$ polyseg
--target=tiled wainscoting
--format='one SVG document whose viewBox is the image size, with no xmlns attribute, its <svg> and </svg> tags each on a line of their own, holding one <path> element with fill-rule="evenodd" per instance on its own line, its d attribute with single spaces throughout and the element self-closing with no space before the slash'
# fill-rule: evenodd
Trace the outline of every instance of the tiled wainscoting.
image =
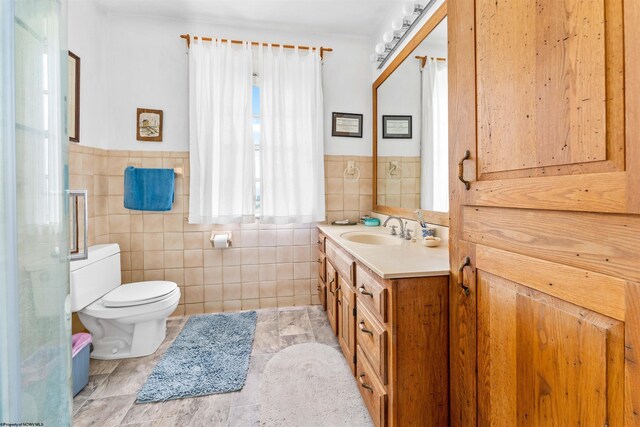
<svg viewBox="0 0 640 427">
<path fill-rule="evenodd" d="M 217 226 L 204 226 L 188 224 L 189 165 L 187 152 L 152 152 L 104 150 L 70 144 L 70 189 L 88 189 L 89 199 L 89 244 L 118 243 L 121 249 L 121 266 L 123 283 L 145 280 L 168 280 L 176 282 L 181 287 L 182 297 L 175 315 L 312 304 L 316 304 L 317 268 L 315 255 L 316 228 L 309 224 L 292 224 L 279 226 L 262 224 L 252 224 Z M 325 156 L 327 195 L 327 219 L 331 221 L 347 217 L 354 220 L 371 210 L 371 157 Z M 163 213 L 127 210 L 123 205 L 123 172 L 127 165 L 142 167 L 182 168 L 183 173 L 176 176 L 175 202 L 171 210 Z M 226 249 L 213 249 L 208 241 L 212 230 L 228 230 L 233 232 L 233 247 Z M 347 160 L 355 160 L 360 172 L 359 179 L 343 178 Z"/>
<path fill-rule="evenodd" d="M 421 171 L 421 159 L 419 155 L 414 157 L 378 157 L 377 167 L 378 171 L 377 176 L 377 186 L 378 204 L 413 209 L 418 209 L 420 205 Z"/>
</svg>

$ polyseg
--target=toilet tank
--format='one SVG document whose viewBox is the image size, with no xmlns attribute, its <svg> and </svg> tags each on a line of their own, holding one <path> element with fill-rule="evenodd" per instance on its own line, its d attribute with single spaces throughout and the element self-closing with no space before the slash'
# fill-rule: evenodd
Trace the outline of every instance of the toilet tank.
<svg viewBox="0 0 640 427">
<path fill-rule="evenodd" d="M 87 260 L 70 261 L 70 275 L 71 309 L 73 313 L 81 310 L 93 302 L 97 300 L 121 284 L 120 255 L 120 249 L 118 244 L 102 244 L 89 247 Z"/>
</svg>

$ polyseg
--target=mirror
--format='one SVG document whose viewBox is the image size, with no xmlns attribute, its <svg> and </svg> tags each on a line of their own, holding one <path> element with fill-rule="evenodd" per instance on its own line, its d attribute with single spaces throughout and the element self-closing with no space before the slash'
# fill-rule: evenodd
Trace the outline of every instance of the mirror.
<svg viewBox="0 0 640 427">
<path fill-rule="evenodd" d="M 417 209 L 423 210 L 428 222 L 448 226 L 449 195 L 448 190 L 448 150 L 447 19 L 436 12 L 400 53 L 374 84 L 374 204 L 376 212 L 413 218 Z"/>
</svg>

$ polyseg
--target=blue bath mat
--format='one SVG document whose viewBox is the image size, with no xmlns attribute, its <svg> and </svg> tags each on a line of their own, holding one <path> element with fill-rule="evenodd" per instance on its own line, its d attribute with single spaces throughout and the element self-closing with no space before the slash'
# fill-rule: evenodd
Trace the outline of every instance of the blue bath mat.
<svg viewBox="0 0 640 427">
<path fill-rule="evenodd" d="M 242 389 L 246 379 L 254 337 L 257 315 L 255 311 L 237 313 L 194 316 L 189 319 L 181 332 L 153 370 L 138 395 L 136 403 L 158 402 L 174 399 L 230 392 Z"/>
</svg>

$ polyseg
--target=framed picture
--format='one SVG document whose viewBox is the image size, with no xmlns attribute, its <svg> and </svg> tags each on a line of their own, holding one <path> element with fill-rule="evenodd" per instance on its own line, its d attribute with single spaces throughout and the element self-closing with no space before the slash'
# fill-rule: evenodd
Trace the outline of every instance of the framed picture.
<svg viewBox="0 0 640 427">
<path fill-rule="evenodd" d="M 162 141 L 163 111 L 159 110 L 137 108 L 136 133 L 136 139 L 139 141 L 153 141 L 158 142 Z"/>
<path fill-rule="evenodd" d="M 69 50 L 68 52 L 68 87 L 67 118 L 67 125 L 69 140 L 73 142 L 79 142 L 80 100 L 80 58 Z"/>
<path fill-rule="evenodd" d="M 382 115 L 383 123 L 383 138 L 390 139 L 412 139 L 412 116 L 388 115 Z"/>
<path fill-rule="evenodd" d="M 343 137 L 349 137 L 362 138 L 363 118 L 363 114 L 332 112 L 332 136 Z"/>
</svg>

